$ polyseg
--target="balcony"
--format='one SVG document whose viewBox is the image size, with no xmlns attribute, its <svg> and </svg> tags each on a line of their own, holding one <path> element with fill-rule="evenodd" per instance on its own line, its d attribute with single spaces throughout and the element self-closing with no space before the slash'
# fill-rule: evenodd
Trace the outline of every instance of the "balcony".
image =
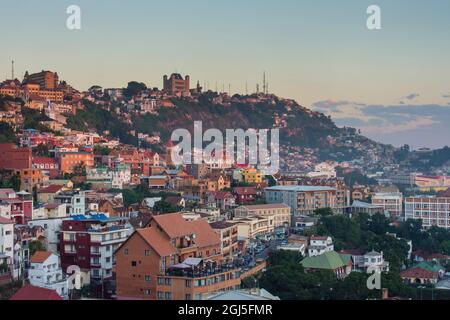
<svg viewBox="0 0 450 320">
<path fill-rule="evenodd" d="M 94 233 L 105 233 L 117 231 L 125 231 L 129 229 L 125 226 L 127 225 L 116 225 L 118 226 L 113 226 L 98 228 L 92 228 L 92 227 L 87 230 L 87 232 Z"/>
<path fill-rule="evenodd" d="M 203 268 L 187 268 L 185 269 L 169 268 L 165 273 L 166 276 L 177 277 L 189 278 L 193 279 L 198 278 L 206 278 L 210 276 L 218 275 L 232 271 L 237 272 L 241 270 L 233 265 L 224 265 L 220 266 Z"/>
</svg>

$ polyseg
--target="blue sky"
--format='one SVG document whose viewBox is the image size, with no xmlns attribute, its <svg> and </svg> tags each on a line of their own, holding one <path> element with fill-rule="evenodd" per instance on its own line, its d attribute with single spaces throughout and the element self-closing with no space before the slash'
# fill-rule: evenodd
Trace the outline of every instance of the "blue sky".
<svg viewBox="0 0 450 320">
<path fill-rule="evenodd" d="M 9 1 L 1 0 L 0 28 L 4 30 L 0 55 L 0 77 L 10 74 L 10 60 L 16 60 L 16 74 L 22 76 L 26 70 L 33 72 L 43 69 L 57 70 L 61 77 L 78 88 L 85 89 L 94 84 L 109 87 L 124 86 L 129 80 L 140 80 L 151 86 L 161 87 L 163 74 L 177 71 L 214 88 L 217 81 L 219 88 L 231 86 L 232 92 L 244 92 L 246 81 L 251 91 L 262 81 L 262 72 L 266 70 L 271 91 L 282 96 L 295 98 L 298 102 L 308 107 L 320 105 L 322 111 L 333 116 L 336 112 L 322 107 L 344 102 L 360 105 L 360 111 L 370 106 L 386 108 L 379 117 L 385 120 L 377 125 L 397 126 L 395 133 L 380 135 L 362 111 L 352 115 L 353 109 L 346 107 L 346 116 L 338 115 L 338 124 L 355 124 L 371 137 L 396 144 L 410 141 L 422 145 L 440 146 L 446 144 L 450 132 L 445 130 L 446 125 L 433 108 L 424 109 L 431 114 L 421 115 L 429 120 L 417 120 L 416 109 L 407 107 L 434 105 L 449 107 L 450 81 L 450 0 L 415 1 L 397 0 L 319 0 L 311 1 L 289 0 L 274 1 L 260 0 L 177 0 L 167 1 L 145 0 L 98 0 L 94 1 L 78 0 L 21 0 Z M 82 31 L 70 31 L 65 27 L 67 5 L 78 4 L 82 11 Z M 380 5 L 382 12 L 382 31 L 369 31 L 366 27 L 366 8 L 372 4 Z M 414 115 L 392 122 L 388 119 L 400 112 L 389 113 L 391 106 L 402 106 L 402 113 Z M 436 127 L 436 139 L 410 137 L 424 128 L 432 132 Z"/>
</svg>

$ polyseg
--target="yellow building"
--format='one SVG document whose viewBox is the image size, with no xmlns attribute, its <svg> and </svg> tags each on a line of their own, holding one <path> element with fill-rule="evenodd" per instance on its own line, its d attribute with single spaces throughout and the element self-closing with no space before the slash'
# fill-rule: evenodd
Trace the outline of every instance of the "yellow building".
<svg viewBox="0 0 450 320">
<path fill-rule="evenodd" d="M 245 183 L 251 184 L 255 184 L 262 183 L 262 176 L 261 172 L 256 169 L 252 168 L 248 168 L 250 169 L 245 169 L 242 173 L 243 178 Z"/>
</svg>

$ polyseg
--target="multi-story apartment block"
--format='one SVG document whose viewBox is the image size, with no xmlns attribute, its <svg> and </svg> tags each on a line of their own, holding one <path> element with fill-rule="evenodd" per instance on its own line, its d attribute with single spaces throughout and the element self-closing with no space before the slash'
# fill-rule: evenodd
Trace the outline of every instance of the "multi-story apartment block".
<svg viewBox="0 0 450 320">
<path fill-rule="evenodd" d="M 347 202 L 346 198 L 347 190 L 324 186 L 277 186 L 273 187 L 265 188 L 266 201 L 269 203 L 283 203 L 291 207 L 294 218 L 304 215 L 312 215 L 316 209 L 325 208 L 331 208 L 336 213 L 343 213 L 347 206 Z"/>
<path fill-rule="evenodd" d="M 372 204 L 383 208 L 386 212 L 390 214 L 392 218 L 396 218 L 402 216 L 403 210 L 403 197 L 402 193 L 398 192 L 389 192 L 385 193 L 376 193 L 372 195 Z"/>
<path fill-rule="evenodd" d="M 254 168 L 249 168 L 242 171 L 242 174 L 244 182 L 250 184 L 257 184 L 262 183 L 262 175 L 260 171 Z"/>
<path fill-rule="evenodd" d="M 113 168 L 104 167 L 88 168 L 87 171 L 87 182 L 94 184 L 99 184 L 104 185 L 106 189 L 123 189 L 124 185 L 130 184 L 131 180 L 131 170 L 129 165 L 123 164 L 118 164 Z"/>
<path fill-rule="evenodd" d="M 36 169 L 22 169 L 16 171 L 16 174 L 20 176 L 21 184 L 20 189 L 33 194 L 35 190 L 40 189 L 44 187 L 48 184 L 49 178 L 43 171 Z"/>
<path fill-rule="evenodd" d="M 61 267 L 59 256 L 49 251 L 38 251 L 30 258 L 30 267 L 28 273 L 28 278 L 31 285 L 38 287 L 54 290 L 63 298 L 68 299 L 68 282 Z"/>
<path fill-rule="evenodd" d="M 207 197 L 207 204 L 213 206 L 222 210 L 225 211 L 235 207 L 235 197 L 229 192 L 224 191 L 220 191 L 218 192 L 208 192 Z"/>
<path fill-rule="evenodd" d="M 16 192 L 12 189 L 0 189 L 0 202 L 5 205 L 9 206 L 9 217 L 18 224 L 24 224 L 28 221 L 32 219 L 33 213 L 33 200 L 31 194 L 24 192 Z"/>
<path fill-rule="evenodd" d="M 233 190 L 233 195 L 235 196 L 236 202 L 236 203 L 241 205 L 250 204 L 256 200 L 256 191 L 254 187 L 235 187 Z"/>
<path fill-rule="evenodd" d="M 268 214 L 264 216 L 250 216 L 243 218 L 236 218 L 230 222 L 236 223 L 238 227 L 238 236 L 239 240 L 246 240 L 255 239 L 258 237 L 263 237 L 270 234 L 274 232 L 275 226 L 275 215 L 271 214 Z"/>
<path fill-rule="evenodd" d="M 287 227 L 291 225 L 291 208 L 287 205 L 282 203 L 278 204 L 274 204 L 252 205 L 246 205 L 238 207 L 234 210 L 236 219 L 237 218 L 253 216 L 259 216 L 274 215 L 274 227 Z"/>
<path fill-rule="evenodd" d="M 204 294 L 220 291 L 236 289 L 240 284 L 239 269 L 225 263 L 221 251 L 221 241 L 220 237 L 205 220 L 186 221 L 181 214 L 168 214 L 166 215 L 154 216 L 146 228 L 136 230 L 120 248 L 115 253 L 117 263 L 116 270 L 117 295 L 119 299 L 177 300 L 200 300 Z"/>
<path fill-rule="evenodd" d="M 91 281 L 95 283 L 100 281 L 113 279 L 114 252 L 127 238 L 127 234 L 129 229 L 124 218 L 110 218 L 102 214 L 92 214 L 90 215 L 84 215 L 74 216 L 67 220 L 63 220 L 60 236 L 60 253 L 63 270 L 65 270 L 72 265 L 77 265 L 84 271 L 90 273 Z"/>
<path fill-rule="evenodd" d="M 86 195 L 85 191 L 73 190 L 75 191 L 68 191 L 62 192 L 55 196 L 54 195 L 54 200 L 56 204 L 67 204 L 67 214 L 71 216 L 76 215 L 82 215 L 86 213 Z"/>
<path fill-rule="evenodd" d="M 12 270 L 11 268 L 13 264 L 14 258 L 14 222 L 11 220 L 4 217 L 0 217 L 0 263 L 1 265 L 5 264 L 8 268 L 4 270 L 2 268 L 0 271 L 0 276 L 4 273 L 8 273 Z"/>
<path fill-rule="evenodd" d="M 410 197 L 405 199 L 405 219 L 421 219 L 424 228 L 428 228 L 435 226 L 443 228 L 450 229 L 450 197 Z"/>
<path fill-rule="evenodd" d="M 218 221 L 210 224 L 211 228 L 218 234 L 220 235 L 221 243 L 221 253 L 224 258 L 232 260 L 239 251 L 238 248 L 239 244 L 238 243 L 238 227 L 235 223 L 223 221 Z"/>
<path fill-rule="evenodd" d="M 72 173 L 76 167 L 81 165 L 87 168 L 94 167 L 94 156 L 92 153 L 84 152 L 68 152 L 66 153 L 59 153 L 57 156 L 59 161 L 59 165 L 61 172 L 66 173 Z"/>
</svg>

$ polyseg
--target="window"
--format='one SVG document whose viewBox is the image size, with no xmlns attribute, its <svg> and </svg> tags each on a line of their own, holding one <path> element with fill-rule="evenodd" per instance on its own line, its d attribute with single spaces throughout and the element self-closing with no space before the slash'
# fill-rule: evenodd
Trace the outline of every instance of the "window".
<svg viewBox="0 0 450 320">
<path fill-rule="evenodd" d="M 172 293 L 170 292 L 166 292 L 165 295 L 165 299 L 168 300 L 172 300 Z"/>
<path fill-rule="evenodd" d="M 151 295 L 151 290 L 147 289 L 144 290 L 144 295 L 148 295 L 147 296 Z"/>
<path fill-rule="evenodd" d="M 151 282 L 151 276 L 147 275 L 145 275 L 144 278 L 145 282 Z"/>
<path fill-rule="evenodd" d="M 124 255 L 128 255 L 129 251 L 128 248 L 125 248 L 124 251 Z"/>
<path fill-rule="evenodd" d="M 191 300 L 191 295 L 190 294 L 186 294 L 185 296 L 185 300 Z"/>
<path fill-rule="evenodd" d="M 158 292 L 158 299 L 160 300 L 164 299 L 164 293 L 162 292 Z"/>
<path fill-rule="evenodd" d="M 144 256 L 150 256 L 151 253 L 150 250 L 145 250 L 144 252 Z"/>
<path fill-rule="evenodd" d="M 164 283 L 164 278 L 158 278 L 158 285 L 163 285 Z"/>
<path fill-rule="evenodd" d="M 137 266 L 137 262 L 136 261 L 132 261 L 131 264 L 132 267 L 136 267 Z"/>
</svg>

